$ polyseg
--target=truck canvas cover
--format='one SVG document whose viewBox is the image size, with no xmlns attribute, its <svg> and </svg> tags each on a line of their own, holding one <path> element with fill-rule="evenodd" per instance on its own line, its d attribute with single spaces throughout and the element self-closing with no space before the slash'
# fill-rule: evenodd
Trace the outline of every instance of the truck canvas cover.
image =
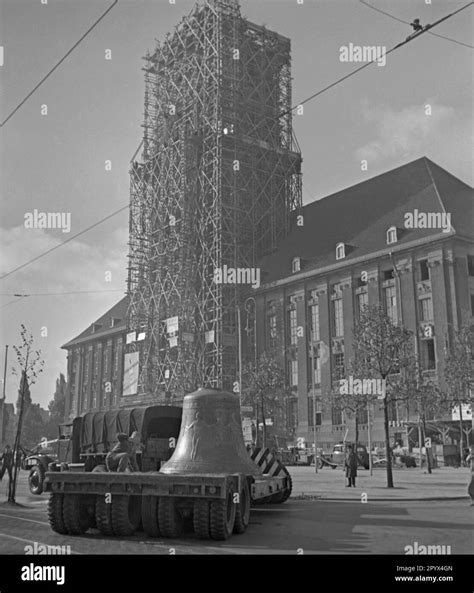
<svg viewBox="0 0 474 593">
<path fill-rule="evenodd" d="M 82 419 L 80 435 L 81 451 L 83 453 L 108 451 L 117 440 L 117 434 L 122 432 L 130 436 L 134 431 L 138 431 L 142 442 L 153 435 L 162 438 L 168 438 L 176 435 L 179 431 L 182 413 L 182 408 L 174 406 L 148 406 L 103 412 L 90 412 L 85 414 Z"/>
</svg>

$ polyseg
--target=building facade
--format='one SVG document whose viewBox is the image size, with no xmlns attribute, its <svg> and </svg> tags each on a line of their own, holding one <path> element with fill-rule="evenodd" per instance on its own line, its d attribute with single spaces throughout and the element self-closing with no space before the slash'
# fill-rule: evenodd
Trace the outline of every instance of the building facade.
<svg viewBox="0 0 474 593">
<path fill-rule="evenodd" d="M 67 391 L 65 417 L 70 419 L 89 411 L 103 411 L 120 407 L 120 401 L 123 391 L 124 346 L 126 338 L 126 313 L 129 299 L 125 297 L 74 339 L 62 346 L 68 352 L 67 361 Z"/>
<path fill-rule="evenodd" d="M 354 440 L 355 421 L 331 404 L 330 391 L 334 377 L 346 378 L 353 352 L 352 330 L 364 305 L 382 304 L 390 318 L 414 333 L 424 373 L 443 388 L 446 350 L 454 328 L 474 321 L 474 262 L 473 195 L 472 189 L 427 159 L 423 158 L 305 206 L 295 219 L 293 230 L 276 252 L 262 261 L 263 285 L 251 295 L 255 301 L 257 353 L 273 356 L 285 370 L 291 392 L 287 408 L 287 421 L 295 436 L 309 443 L 313 442 L 313 407 L 316 403 L 317 445 L 326 449 L 345 438 Z M 379 446 L 384 442 L 382 405 L 374 405 L 359 415 L 360 442 L 367 443 L 368 413 L 372 418 L 372 441 Z M 405 422 L 417 419 L 410 407 L 403 405 L 389 410 L 392 437 L 407 442 Z M 252 351 L 252 335 L 246 347 Z"/>
</svg>

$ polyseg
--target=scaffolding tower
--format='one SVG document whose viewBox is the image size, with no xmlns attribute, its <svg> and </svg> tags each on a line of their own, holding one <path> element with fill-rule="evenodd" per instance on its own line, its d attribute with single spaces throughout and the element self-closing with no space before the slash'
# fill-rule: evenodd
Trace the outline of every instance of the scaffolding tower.
<svg viewBox="0 0 474 593">
<path fill-rule="evenodd" d="M 156 400 L 172 395 L 178 399 L 201 385 L 229 389 L 237 378 L 238 343 L 236 309 L 249 285 L 218 283 L 215 271 L 229 269 L 256 269 L 260 258 L 277 247 L 279 241 L 288 231 L 291 214 L 301 206 L 301 156 L 292 131 L 290 39 L 243 19 L 237 0 L 207 0 L 195 8 L 145 59 L 145 96 L 143 150 L 140 161 L 132 162 L 131 171 L 129 263 L 128 286 L 129 298 L 128 331 L 144 338 L 127 344 L 127 352 L 139 352 L 138 393 Z"/>
</svg>

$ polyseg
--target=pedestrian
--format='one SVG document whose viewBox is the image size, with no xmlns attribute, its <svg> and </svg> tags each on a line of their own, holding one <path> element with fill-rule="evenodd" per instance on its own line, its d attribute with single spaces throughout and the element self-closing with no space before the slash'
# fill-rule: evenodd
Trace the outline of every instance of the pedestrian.
<svg viewBox="0 0 474 593">
<path fill-rule="evenodd" d="M 106 464 L 109 471 L 116 472 L 124 472 L 130 464 L 133 471 L 139 471 L 136 459 L 135 446 L 134 444 L 125 433 L 118 433 L 117 436 L 118 442 L 106 456 Z"/>
<path fill-rule="evenodd" d="M 352 445 L 348 445 L 347 450 L 346 458 L 345 460 L 346 476 L 348 479 L 348 483 L 345 487 L 356 487 L 355 480 L 357 474 L 357 467 L 358 463 L 356 454 L 354 453 Z"/>
<path fill-rule="evenodd" d="M 8 470 L 9 480 L 12 481 L 12 477 L 13 461 L 14 457 L 13 452 L 10 445 L 7 444 L 3 453 L 1 457 L 0 456 L 0 461 L 2 461 L 2 467 L 0 471 L 0 480 L 2 480 L 5 473 Z"/>
</svg>

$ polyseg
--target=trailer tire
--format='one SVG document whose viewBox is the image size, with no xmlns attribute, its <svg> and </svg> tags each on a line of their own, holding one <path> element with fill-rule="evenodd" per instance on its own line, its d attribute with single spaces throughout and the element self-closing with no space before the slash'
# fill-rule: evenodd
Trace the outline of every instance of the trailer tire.
<svg viewBox="0 0 474 593">
<path fill-rule="evenodd" d="M 141 507 L 143 528 L 146 534 L 151 537 L 160 537 L 160 532 L 158 518 L 159 497 L 155 496 L 142 496 L 142 503 Z"/>
<path fill-rule="evenodd" d="M 28 481 L 30 492 L 34 495 L 39 495 L 43 493 L 45 472 L 44 468 L 41 465 L 37 464 L 32 467 L 29 474 Z"/>
<path fill-rule="evenodd" d="M 95 511 L 95 515 L 97 528 L 102 535 L 109 536 L 113 536 L 114 534 L 112 523 L 111 512 L 111 504 L 105 502 L 105 495 L 97 495 L 96 502 Z"/>
<path fill-rule="evenodd" d="M 141 512 L 140 499 L 141 498 L 129 495 L 116 495 L 112 497 L 111 508 L 111 521 L 114 534 L 118 536 L 130 536 L 138 529 L 141 517 Z"/>
<path fill-rule="evenodd" d="M 217 540 L 227 540 L 232 533 L 235 524 L 236 506 L 234 503 L 233 498 L 234 491 L 232 485 L 229 485 L 226 495 L 226 499 L 213 500 L 210 505 L 210 528 L 211 538 Z"/>
<path fill-rule="evenodd" d="M 64 522 L 68 535 L 81 535 L 87 531 L 91 525 L 90 517 L 88 513 L 87 507 L 82 496 L 79 494 L 67 494 L 64 496 L 63 511 Z"/>
<path fill-rule="evenodd" d="M 160 532 L 163 537 L 174 538 L 179 536 L 183 529 L 184 520 L 182 516 L 177 508 L 175 499 L 171 497 L 160 497 L 158 508 L 158 520 Z"/>
<path fill-rule="evenodd" d="M 209 501 L 203 499 L 199 499 L 194 501 L 193 510 L 193 523 L 194 531 L 196 535 L 199 539 L 210 539 L 210 506 Z"/>
<path fill-rule="evenodd" d="M 51 529 L 57 533 L 64 535 L 68 533 L 64 522 L 63 513 L 63 509 L 64 495 L 56 493 L 51 493 L 48 503 L 48 516 L 49 522 Z"/>
<path fill-rule="evenodd" d="M 245 481 L 240 491 L 239 496 L 239 501 L 236 505 L 235 521 L 233 529 L 234 533 L 240 534 L 245 532 L 248 526 L 250 519 L 250 504 L 251 504 L 249 487 L 247 481 Z"/>
</svg>

